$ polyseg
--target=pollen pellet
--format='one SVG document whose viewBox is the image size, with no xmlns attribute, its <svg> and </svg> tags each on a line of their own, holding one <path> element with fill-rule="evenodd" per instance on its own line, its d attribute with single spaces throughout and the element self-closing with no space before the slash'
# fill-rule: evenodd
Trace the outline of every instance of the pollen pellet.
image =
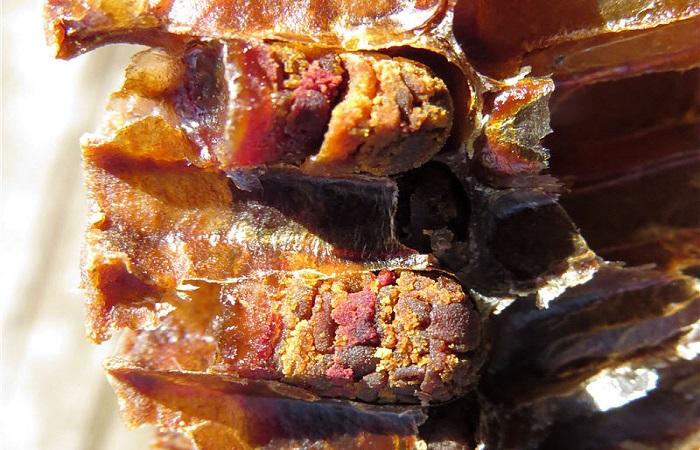
<svg viewBox="0 0 700 450">
<path fill-rule="evenodd" d="M 319 395 L 356 399 L 369 396 L 380 402 L 406 402 L 445 401 L 463 393 L 472 380 L 459 368 L 469 362 L 479 342 L 479 321 L 470 301 L 451 277 L 433 272 L 402 271 L 396 271 L 395 279 L 382 287 L 382 294 L 400 298 L 391 311 L 378 311 L 384 307 L 377 299 L 377 278 L 387 273 L 360 272 L 328 277 L 296 277 L 291 273 L 279 273 L 265 279 L 249 278 L 228 284 L 222 290 L 222 298 L 237 298 L 235 306 L 222 301 L 222 314 L 214 320 L 219 351 L 229 372 L 255 377 L 261 376 L 301 386 L 308 386 Z M 309 320 L 300 319 L 295 308 L 310 292 L 314 292 Z M 401 344 L 392 349 L 381 346 L 387 335 L 393 335 Z M 379 372 L 387 378 L 380 388 L 372 388 L 372 381 Z M 231 341 L 228 330 L 236 330 L 243 340 Z M 433 382 L 426 382 L 426 375 L 440 380 L 438 390 Z M 413 314 L 410 305 L 420 305 Z"/>
</svg>

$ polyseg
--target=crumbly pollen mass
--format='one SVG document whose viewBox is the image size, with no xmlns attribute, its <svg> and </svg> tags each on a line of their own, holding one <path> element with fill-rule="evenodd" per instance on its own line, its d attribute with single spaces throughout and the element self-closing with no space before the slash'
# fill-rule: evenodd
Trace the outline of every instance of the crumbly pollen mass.
<svg viewBox="0 0 700 450">
<path fill-rule="evenodd" d="M 376 275 L 369 273 L 347 274 L 330 279 L 316 280 L 281 274 L 260 287 L 260 280 L 242 281 L 222 289 L 222 295 L 235 304 L 226 304 L 217 332 L 224 360 L 238 372 L 267 368 L 274 379 L 305 387 L 322 396 L 356 399 L 368 402 L 431 403 L 446 401 L 466 391 L 470 383 L 471 357 L 479 342 L 480 330 L 475 311 L 457 283 L 449 277 L 405 271 L 383 271 Z"/>
</svg>

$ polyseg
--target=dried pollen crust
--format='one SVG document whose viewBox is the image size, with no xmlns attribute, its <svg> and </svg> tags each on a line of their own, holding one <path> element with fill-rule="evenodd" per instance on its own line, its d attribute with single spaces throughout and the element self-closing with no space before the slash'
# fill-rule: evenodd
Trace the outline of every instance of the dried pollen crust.
<svg viewBox="0 0 700 450">
<path fill-rule="evenodd" d="M 341 166 L 350 162 L 361 171 L 374 174 L 396 173 L 414 168 L 424 163 L 435 153 L 440 150 L 446 141 L 452 125 L 452 99 L 445 83 L 422 64 L 402 58 L 391 58 L 380 54 L 360 53 L 344 53 L 339 55 L 348 74 L 348 85 L 344 96 L 334 108 L 319 152 L 305 162 L 305 167 L 311 170 L 334 164 Z"/>
<path fill-rule="evenodd" d="M 297 273 L 284 273 L 275 276 L 265 297 L 245 297 L 245 292 L 253 292 L 248 288 L 235 288 L 236 301 L 249 304 L 237 317 L 227 317 L 223 327 L 240 327 L 241 321 L 278 324 L 277 332 L 257 334 L 251 341 L 269 346 L 269 358 L 252 365 L 246 360 L 244 369 L 266 367 L 272 372 L 267 375 L 287 383 L 305 387 L 323 396 L 349 398 L 372 402 L 398 402 L 409 403 L 446 401 L 463 393 L 468 388 L 471 351 L 478 345 L 479 331 L 476 314 L 457 283 L 445 275 L 407 271 L 382 271 L 376 275 L 370 272 L 347 273 L 331 278 L 308 277 Z M 243 356 L 227 362 L 240 371 Z M 264 302 L 269 306 L 251 307 L 250 302 Z M 231 349 L 220 348 L 221 354 L 233 354 Z M 220 340 L 220 346 L 231 345 L 231 341 Z"/>
</svg>

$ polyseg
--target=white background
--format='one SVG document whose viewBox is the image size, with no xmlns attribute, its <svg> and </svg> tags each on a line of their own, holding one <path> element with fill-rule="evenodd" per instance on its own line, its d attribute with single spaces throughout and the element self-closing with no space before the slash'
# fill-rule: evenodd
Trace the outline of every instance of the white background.
<svg viewBox="0 0 700 450">
<path fill-rule="evenodd" d="M 146 449 L 152 430 L 127 431 L 119 419 L 117 403 L 101 368 L 101 362 L 111 351 L 113 344 L 93 345 L 84 337 L 83 304 L 79 289 L 79 255 L 86 210 L 80 165 L 79 136 L 96 128 L 109 94 L 120 85 L 122 71 L 136 47 L 114 46 L 66 62 L 53 60 L 44 40 L 41 1 L 2 0 L 2 121 L 1 138 L 2 150 L 0 238 L 1 271 L 0 324 L 2 334 L 0 361 L 2 391 L 0 401 L 2 425 L 0 447 L 9 450 L 69 449 L 73 450 Z"/>
</svg>

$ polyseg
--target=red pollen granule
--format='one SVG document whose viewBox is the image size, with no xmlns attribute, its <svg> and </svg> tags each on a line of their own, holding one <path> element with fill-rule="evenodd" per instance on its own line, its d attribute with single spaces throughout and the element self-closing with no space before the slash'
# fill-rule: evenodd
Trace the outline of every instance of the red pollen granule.
<svg viewBox="0 0 700 450">
<path fill-rule="evenodd" d="M 345 346 L 353 346 L 358 344 L 377 343 L 378 339 L 378 333 L 374 323 L 376 302 L 376 295 L 368 288 L 363 289 L 365 290 L 355 293 L 349 294 L 347 300 L 332 311 L 331 315 L 333 319 L 339 326 L 336 334 L 346 338 Z"/>
<path fill-rule="evenodd" d="M 345 368 L 340 365 L 335 361 L 332 366 L 325 372 L 326 376 L 334 380 L 343 381 L 348 381 L 352 379 L 353 375 L 353 370 L 349 368 Z"/>
<path fill-rule="evenodd" d="M 393 271 L 388 270 L 384 269 L 385 270 L 381 270 L 377 276 L 378 288 L 382 288 L 383 287 L 394 283 L 396 279 L 396 276 Z"/>
<path fill-rule="evenodd" d="M 303 75 L 298 90 L 313 90 L 321 92 L 330 99 L 334 98 L 342 81 L 342 75 L 332 73 L 326 69 L 324 69 L 318 61 L 314 61 Z"/>
</svg>

